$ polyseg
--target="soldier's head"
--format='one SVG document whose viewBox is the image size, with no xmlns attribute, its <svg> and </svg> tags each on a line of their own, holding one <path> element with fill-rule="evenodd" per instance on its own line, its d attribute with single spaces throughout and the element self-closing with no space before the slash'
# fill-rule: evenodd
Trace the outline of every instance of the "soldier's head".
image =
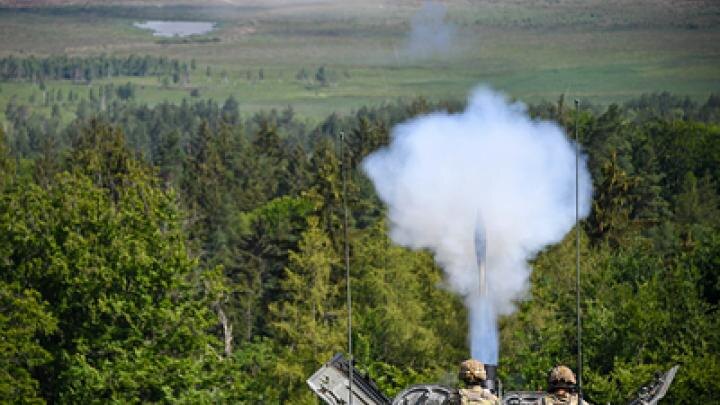
<svg viewBox="0 0 720 405">
<path fill-rule="evenodd" d="M 574 374 L 571 369 L 563 365 L 558 365 L 551 369 L 548 375 L 548 392 L 563 391 L 574 391 L 576 388 L 576 379 Z"/>
<path fill-rule="evenodd" d="M 473 359 L 469 359 L 462 362 L 460 366 L 459 378 L 467 384 L 470 385 L 477 385 L 482 383 L 486 378 L 486 372 L 483 363 L 477 360 Z"/>
</svg>

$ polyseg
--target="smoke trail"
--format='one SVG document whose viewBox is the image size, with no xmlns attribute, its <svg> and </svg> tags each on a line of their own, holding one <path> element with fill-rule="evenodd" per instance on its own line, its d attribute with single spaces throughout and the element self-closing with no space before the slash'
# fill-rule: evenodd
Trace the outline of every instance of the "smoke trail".
<svg viewBox="0 0 720 405">
<path fill-rule="evenodd" d="M 559 241 L 574 224 L 575 168 L 574 147 L 556 123 L 529 119 L 524 104 L 510 102 L 502 95 L 485 88 L 478 88 L 472 93 L 466 111 L 458 114 L 434 113 L 397 125 L 393 130 L 391 144 L 367 157 L 362 166 L 374 184 L 379 196 L 387 204 L 391 238 L 397 243 L 415 249 L 429 249 L 434 253 L 436 262 L 445 270 L 448 288 L 465 297 L 469 313 L 472 355 L 487 363 L 498 364 L 497 316 L 511 313 L 514 309 L 513 301 L 526 296 L 530 270 L 527 262 L 543 247 Z M 475 251 L 475 231 L 480 217 L 485 232 L 487 295 L 478 294 L 479 279 Z M 589 212 L 591 197 L 590 177 L 583 158 L 580 173 L 580 216 L 585 217 Z"/>
<path fill-rule="evenodd" d="M 493 364 L 497 365 L 499 356 L 498 333 L 496 323 L 497 316 L 493 308 L 493 304 L 489 297 L 480 295 L 481 294 L 473 293 L 465 299 L 469 310 L 468 313 L 469 318 L 471 350 L 472 358 L 478 359 L 487 364 Z"/>
<path fill-rule="evenodd" d="M 407 45 L 407 56 L 411 58 L 425 58 L 444 55 L 450 52 L 455 41 L 456 33 L 456 26 L 446 20 L 447 12 L 447 5 L 432 1 L 426 1 L 418 12 L 412 17 Z"/>
</svg>

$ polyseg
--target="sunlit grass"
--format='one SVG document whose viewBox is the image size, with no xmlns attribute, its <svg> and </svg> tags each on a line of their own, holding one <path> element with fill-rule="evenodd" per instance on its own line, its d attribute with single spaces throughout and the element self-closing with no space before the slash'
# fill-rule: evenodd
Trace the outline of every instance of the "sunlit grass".
<svg viewBox="0 0 720 405">
<path fill-rule="evenodd" d="M 555 100 L 561 93 L 599 103 L 619 102 L 646 92 L 668 91 L 701 99 L 720 89 L 720 28 L 714 21 L 720 18 L 717 7 L 705 11 L 664 2 L 652 9 L 633 3 L 623 7 L 595 0 L 581 3 L 518 1 L 512 2 L 450 3 L 449 16 L 458 33 L 448 52 L 429 59 L 410 59 L 405 49 L 409 18 L 418 7 L 411 2 L 388 3 L 375 1 L 362 5 L 346 3 L 317 3 L 283 7 L 223 9 L 170 9 L 166 14 L 175 18 L 200 19 L 214 18 L 222 24 L 213 34 L 221 38 L 221 43 L 170 45 L 159 45 L 149 32 L 132 27 L 142 13 L 157 19 L 165 10 L 136 8 L 123 11 L 84 11 L 82 15 L 0 10 L 0 54 L 31 55 L 66 54 L 155 54 L 188 61 L 195 58 L 198 66 L 187 85 L 163 84 L 162 78 L 112 78 L 117 85 L 130 81 L 138 85 L 136 101 L 151 104 L 192 99 L 189 92 L 195 88 L 201 97 L 222 101 L 231 95 L 240 101 L 241 112 L 250 113 L 258 109 L 293 107 L 299 114 L 318 119 L 335 111 L 349 112 L 363 105 L 419 96 L 435 99 L 463 99 L 473 86 L 486 83 L 525 101 Z M 0 112 L 14 94 L 23 102 L 38 88 L 30 83 L 0 83 Z M 329 86 L 320 86 L 312 80 L 317 69 L 323 65 L 334 75 Z M 48 81 L 48 87 L 74 88 L 82 96 L 86 96 L 88 85 Z M 309 73 L 309 81 L 297 80 L 295 76 L 302 67 Z M 209 77 L 204 74 L 208 64 L 212 69 Z M 95 80 L 90 88 L 107 82 Z M 257 78 L 262 68 L 265 80 Z"/>
</svg>

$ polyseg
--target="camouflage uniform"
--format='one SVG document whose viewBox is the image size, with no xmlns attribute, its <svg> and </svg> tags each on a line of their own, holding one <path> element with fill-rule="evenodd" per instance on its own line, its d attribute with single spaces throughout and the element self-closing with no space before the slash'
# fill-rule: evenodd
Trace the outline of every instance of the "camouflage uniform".
<svg viewBox="0 0 720 405">
<path fill-rule="evenodd" d="M 476 385 L 466 389 L 460 389 L 461 405 L 500 405 L 500 402 L 498 398 L 488 390 L 478 385 Z"/>
<path fill-rule="evenodd" d="M 541 405 L 579 405 L 579 396 L 571 391 L 576 390 L 576 379 L 574 373 L 567 367 L 562 365 L 558 365 L 551 370 L 548 376 L 548 393 L 541 401 Z M 582 400 L 582 405 L 589 405 L 586 401 Z"/>
<path fill-rule="evenodd" d="M 566 393 L 565 395 L 561 395 L 555 393 L 549 394 L 543 397 L 541 404 L 544 405 L 578 405 L 579 401 L 579 398 L 577 394 Z M 585 401 L 583 400 L 583 405 L 590 405 Z"/>
<path fill-rule="evenodd" d="M 461 405 L 499 405 L 500 401 L 492 392 L 484 388 L 480 385 L 486 378 L 486 372 L 483 364 L 477 360 L 471 359 L 461 363 L 459 376 L 462 381 L 464 381 L 468 388 L 459 390 L 461 401 Z"/>
</svg>

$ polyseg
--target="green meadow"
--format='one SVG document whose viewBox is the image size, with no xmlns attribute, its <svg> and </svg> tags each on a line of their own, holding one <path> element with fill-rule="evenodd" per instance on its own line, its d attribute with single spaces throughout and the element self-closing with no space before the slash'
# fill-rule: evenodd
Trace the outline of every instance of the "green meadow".
<svg viewBox="0 0 720 405">
<path fill-rule="evenodd" d="M 421 96 L 431 99 L 463 99 L 474 85 L 487 84 L 525 101 L 555 100 L 562 94 L 600 104 L 619 102 L 649 92 L 667 91 L 701 100 L 720 87 L 720 4 L 712 2 L 617 1 L 460 1 L 446 2 L 440 19 L 453 32 L 445 42 L 413 52 L 413 21 L 424 8 L 419 1 L 319 2 L 286 2 L 276 0 L 265 2 L 218 3 L 202 7 L 172 3 L 90 3 L 86 7 L 0 8 L 0 56 L 95 55 L 160 55 L 196 63 L 187 83 L 167 83 L 156 77 L 98 79 L 87 84 L 53 81 L 44 84 L 50 88 L 72 89 L 82 96 L 91 86 L 132 82 L 138 85 L 135 101 L 151 104 L 197 97 L 221 100 L 234 95 L 243 112 L 291 106 L 298 114 L 316 120 L 333 112 L 348 113 L 362 106 Z M 218 42 L 163 43 L 149 31 L 137 28 L 132 23 L 152 19 L 217 22 L 217 29 L 199 38 Z M 42 91 L 32 83 L 0 82 L 0 112 L 13 95 L 26 102 L 34 92 L 36 100 L 42 100 Z M 314 75 L 324 65 L 329 80 L 321 86 Z M 63 103 L 63 116 L 71 117 L 73 105 Z"/>
</svg>

